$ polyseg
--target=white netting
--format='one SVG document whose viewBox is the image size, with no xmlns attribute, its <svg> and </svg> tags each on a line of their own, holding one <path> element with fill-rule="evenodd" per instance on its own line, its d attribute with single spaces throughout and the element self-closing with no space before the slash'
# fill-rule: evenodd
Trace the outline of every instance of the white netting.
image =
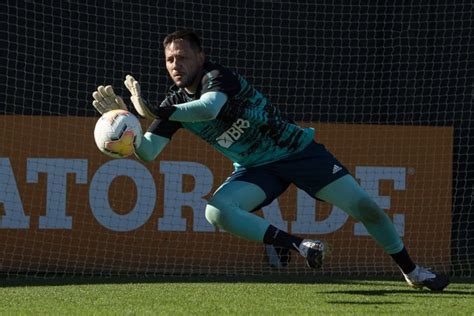
<svg viewBox="0 0 474 316">
<path fill-rule="evenodd" d="M 93 109 L 91 94 L 99 84 L 112 84 L 118 93 L 127 96 L 122 80 L 128 72 L 137 76 L 149 101 L 160 102 L 168 84 L 161 43 L 165 34 L 185 27 L 200 33 L 206 53 L 222 64 L 240 72 L 293 120 L 317 127 L 317 136 L 350 170 L 382 207 L 387 211 L 417 262 L 453 274 L 472 276 L 474 227 L 471 211 L 473 182 L 472 87 L 472 2 L 432 1 L 428 4 L 371 2 L 367 4 L 302 1 L 211 1 L 205 4 L 191 1 L 8 1 L 0 3 L 2 59 L 0 130 L 0 271 L 8 274 L 45 272 L 151 274 L 221 273 L 225 274 L 312 273 L 294 253 L 288 268 L 274 269 L 269 266 L 269 250 L 262 245 L 243 241 L 211 227 L 204 218 L 205 200 L 231 172 L 231 163 L 189 133 L 181 131 L 157 162 L 145 165 L 133 160 L 109 160 L 96 150 L 91 133 L 98 116 Z M 299 235 L 328 240 L 334 247 L 322 274 L 398 274 L 396 266 L 367 235 L 363 228 L 337 209 L 316 202 L 292 188 L 283 197 L 266 208 L 264 214 L 273 224 Z"/>
</svg>

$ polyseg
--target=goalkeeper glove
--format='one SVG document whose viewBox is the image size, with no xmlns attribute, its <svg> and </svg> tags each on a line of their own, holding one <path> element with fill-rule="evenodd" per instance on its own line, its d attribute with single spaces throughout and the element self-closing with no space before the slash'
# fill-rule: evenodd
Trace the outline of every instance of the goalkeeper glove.
<svg viewBox="0 0 474 316">
<path fill-rule="evenodd" d="M 139 84 L 132 75 L 127 75 L 124 84 L 131 94 L 131 101 L 139 115 L 145 118 L 151 119 L 155 119 L 159 118 L 164 119 L 168 119 L 177 108 L 173 106 L 159 107 L 153 111 L 141 94 L 141 89 Z M 116 95 L 111 85 L 105 87 L 101 85 L 97 89 L 92 95 L 94 99 L 92 104 L 101 115 L 111 110 L 121 109 L 129 111 L 128 110 L 126 105 L 121 97 Z"/>
<path fill-rule="evenodd" d="M 103 114 L 109 111 L 118 109 L 127 110 L 127 108 L 122 98 L 116 95 L 111 85 L 105 87 L 101 85 L 97 89 L 97 91 L 94 91 L 92 95 L 94 99 L 93 101 L 93 105 L 100 114 Z"/>
<path fill-rule="evenodd" d="M 147 101 L 143 98 L 141 94 L 141 90 L 139 82 L 131 75 L 127 75 L 124 83 L 127 88 L 131 94 L 131 100 L 136 110 L 142 117 L 150 119 L 168 119 L 173 113 L 176 109 L 176 107 L 172 106 L 161 107 L 155 108 L 150 107 Z"/>
<path fill-rule="evenodd" d="M 141 89 L 138 81 L 131 75 L 127 75 L 124 83 L 126 87 L 131 93 L 131 100 L 136 110 L 142 117 L 150 119 L 156 119 L 157 117 L 150 109 L 146 100 L 142 97 L 141 93 Z"/>
</svg>

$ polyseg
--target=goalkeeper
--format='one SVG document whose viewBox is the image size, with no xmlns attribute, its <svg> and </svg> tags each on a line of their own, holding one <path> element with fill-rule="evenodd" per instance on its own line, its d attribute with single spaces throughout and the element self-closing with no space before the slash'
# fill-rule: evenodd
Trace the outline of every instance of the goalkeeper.
<svg viewBox="0 0 474 316">
<path fill-rule="evenodd" d="M 308 267 L 321 268 L 326 248 L 322 241 L 303 239 L 276 228 L 263 218 L 252 213 L 281 195 L 292 183 L 313 197 L 335 205 L 362 223 L 373 238 L 394 260 L 399 267 L 409 285 L 416 288 L 426 287 L 434 291 L 442 291 L 449 283 L 448 277 L 414 264 L 388 216 L 359 185 L 344 166 L 321 144 L 314 141 L 314 129 L 300 127 L 285 120 L 277 109 L 265 97 L 238 74 L 205 58 L 199 37 L 193 32 L 185 30 L 168 34 L 163 41 L 167 70 L 174 83 L 165 99 L 160 105 L 148 104 L 141 94 L 139 83 L 130 75 L 126 76 L 125 85 L 131 94 L 131 100 L 137 112 L 142 116 L 153 120 L 135 153 L 142 161 L 151 161 L 157 157 L 178 129 L 183 128 L 197 135 L 234 162 L 235 170 L 213 195 L 208 202 L 205 212 L 206 219 L 212 224 L 243 238 L 297 251 L 304 257 Z M 123 100 L 115 94 L 111 86 L 100 86 L 93 94 L 93 105 L 101 114 L 112 109 L 126 109 Z"/>
</svg>

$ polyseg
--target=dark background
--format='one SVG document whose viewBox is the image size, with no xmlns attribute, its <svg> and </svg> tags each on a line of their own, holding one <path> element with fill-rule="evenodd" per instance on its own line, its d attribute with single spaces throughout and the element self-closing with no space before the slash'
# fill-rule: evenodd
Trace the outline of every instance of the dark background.
<svg viewBox="0 0 474 316">
<path fill-rule="evenodd" d="M 99 84 L 113 84 L 118 94 L 124 93 L 122 81 L 126 73 L 133 73 L 140 82 L 149 100 L 160 100 L 167 84 L 161 41 L 166 34 L 180 28 L 191 28 L 201 34 L 206 52 L 224 65 L 237 69 L 293 119 L 306 121 L 352 123 L 454 126 L 452 254 L 454 273 L 472 277 L 474 265 L 474 217 L 472 213 L 474 176 L 474 146 L 472 114 L 473 58 L 472 54 L 473 10 L 471 1 L 400 1 L 324 1 L 209 1 L 204 4 L 188 1 L 15 1 L 9 0 L 0 3 L 1 45 L 0 114 L 97 116 L 91 105 L 91 94 Z"/>
</svg>

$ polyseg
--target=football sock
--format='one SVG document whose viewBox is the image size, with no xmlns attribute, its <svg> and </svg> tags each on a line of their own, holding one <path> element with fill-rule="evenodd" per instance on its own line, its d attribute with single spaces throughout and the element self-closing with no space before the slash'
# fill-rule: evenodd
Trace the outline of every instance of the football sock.
<svg viewBox="0 0 474 316">
<path fill-rule="evenodd" d="M 286 232 L 279 229 L 272 225 L 270 225 L 265 233 L 263 241 L 265 244 L 269 244 L 273 245 L 277 247 L 281 247 L 290 249 L 297 250 L 303 239 L 299 237 L 291 235 Z"/>
<path fill-rule="evenodd" d="M 407 274 L 413 271 L 416 267 L 414 263 L 411 259 L 405 247 L 401 251 L 395 254 L 390 255 L 400 268 L 404 274 Z"/>
</svg>

